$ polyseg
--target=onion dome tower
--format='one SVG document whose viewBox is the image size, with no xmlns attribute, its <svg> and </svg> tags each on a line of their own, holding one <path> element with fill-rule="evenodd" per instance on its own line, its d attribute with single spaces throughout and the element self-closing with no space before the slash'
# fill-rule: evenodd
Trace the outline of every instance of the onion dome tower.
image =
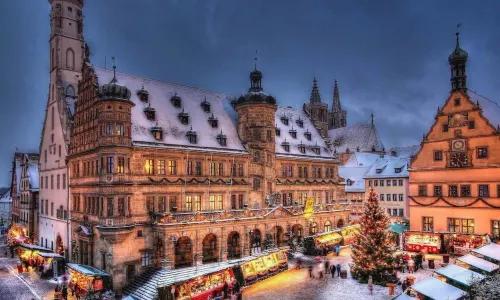
<svg viewBox="0 0 500 300">
<path fill-rule="evenodd" d="M 466 78 L 467 80 L 466 71 L 466 66 L 468 55 L 468 53 L 460 47 L 459 40 L 459 34 L 460 34 L 458 30 L 461 25 L 460 23 L 457 27 L 456 38 L 456 45 L 454 50 L 449 56 L 448 60 L 451 68 L 451 80 L 452 91 L 467 91 Z"/>
</svg>

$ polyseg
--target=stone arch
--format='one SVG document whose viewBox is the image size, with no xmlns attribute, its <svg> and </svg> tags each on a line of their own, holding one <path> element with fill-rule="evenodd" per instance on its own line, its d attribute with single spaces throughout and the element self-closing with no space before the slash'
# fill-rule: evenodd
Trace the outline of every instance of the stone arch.
<svg viewBox="0 0 500 300">
<path fill-rule="evenodd" d="M 310 222 L 309 229 L 309 235 L 313 235 L 317 233 L 318 231 L 318 224 L 316 222 L 312 222 L 311 224 Z"/>
<path fill-rule="evenodd" d="M 190 238 L 186 236 L 182 236 L 176 241 L 175 246 L 175 268 L 179 268 L 192 266 L 193 262 L 192 247 L 192 243 Z"/>
<path fill-rule="evenodd" d="M 69 47 L 66 51 L 66 67 L 72 69 L 76 68 L 75 67 L 75 55 L 74 51 L 70 48 Z"/>
<path fill-rule="evenodd" d="M 252 253 L 260 252 L 260 251 L 262 248 L 262 234 L 260 230 L 258 229 L 253 229 L 249 235 L 251 248 Z"/>
<path fill-rule="evenodd" d="M 208 233 L 203 240 L 202 245 L 202 262 L 204 263 L 217 262 L 218 260 L 217 236 L 212 233 Z"/>
<path fill-rule="evenodd" d="M 159 237 L 157 237 L 155 245 L 155 258 L 157 267 L 160 267 L 161 265 L 162 258 L 164 257 L 164 245 L 162 239 Z"/>
<path fill-rule="evenodd" d="M 340 228 L 344 226 L 344 221 L 341 217 L 337 222 L 337 228 Z"/>
<path fill-rule="evenodd" d="M 241 257 L 242 253 L 241 252 L 241 239 L 240 235 L 237 231 L 233 231 L 228 235 L 227 244 L 227 249 L 228 253 L 227 255 L 228 259 L 242 258 Z"/>
<path fill-rule="evenodd" d="M 64 256 L 65 255 L 65 251 L 63 241 L 60 235 L 61 234 L 57 234 L 56 239 L 56 250 L 55 252 L 60 255 Z"/>
<path fill-rule="evenodd" d="M 74 98 L 76 96 L 74 87 L 72 85 L 68 85 L 66 88 L 65 94 L 67 98 L 68 97 Z"/>
<path fill-rule="evenodd" d="M 332 229 L 332 225 L 330 221 L 328 219 L 324 224 L 324 232 L 330 232 Z"/>
<path fill-rule="evenodd" d="M 278 225 L 277 225 L 275 226 L 274 226 L 271 232 L 274 242 L 277 247 L 281 247 L 286 245 L 285 235 L 284 237 L 285 232 L 282 226 Z"/>
<path fill-rule="evenodd" d="M 303 236 L 303 228 L 301 224 L 294 224 L 292 227 L 292 238 L 297 240 L 297 242 L 300 242 L 302 240 Z"/>
</svg>

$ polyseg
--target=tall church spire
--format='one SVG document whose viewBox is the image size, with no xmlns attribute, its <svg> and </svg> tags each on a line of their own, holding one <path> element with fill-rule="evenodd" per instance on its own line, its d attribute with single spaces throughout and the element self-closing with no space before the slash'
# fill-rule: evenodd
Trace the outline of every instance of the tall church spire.
<svg viewBox="0 0 500 300">
<path fill-rule="evenodd" d="M 342 110 L 339 93 L 337 80 L 335 80 L 334 85 L 333 100 L 332 111 L 340 111 Z"/>
<path fill-rule="evenodd" d="M 313 104 L 318 103 L 322 103 L 321 98 L 318 87 L 316 77 L 314 77 L 313 81 L 313 85 L 310 98 L 310 103 Z"/>
<path fill-rule="evenodd" d="M 448 60 L 450 64 L 451 70 L 451 80 L 452 92 L 458 90 L 465 91 L 467 90 L 466 79 L 467 79 L 466 72 L 466 66 L 468 55 L 466 51 L 460 48 L 459 39 L 459 29 L 462 24 L 457 24 L 456 41 L 456 45 L 453 51 L 449 56 Z"/>
</svg>

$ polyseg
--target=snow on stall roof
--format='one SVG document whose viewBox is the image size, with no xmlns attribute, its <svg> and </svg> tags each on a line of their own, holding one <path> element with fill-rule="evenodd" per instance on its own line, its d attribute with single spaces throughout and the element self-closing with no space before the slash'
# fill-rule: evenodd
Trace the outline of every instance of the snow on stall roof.
<svg viewBox="0 0 500 300">
<path fill-rule="evenodd" d="M 359 146 L 359 151 L 366 152 L 370 152 L 374 149 L 379 152 L 384 151 L 384 147 L 378 136 L 375 126 L 370 124 L 363 124 L 359 125 L 328 130 L 328 135 L 334 149 L 336 149 L 338 153 L 345 153 L 347 149 L 351 152 L 356 152 Z"/>
<path fill-rule="evenodd" d="M 132 109 L 132 138 L 134 145 L 147 145 L 153 147 L 157 145 L 180 145 L 186 148 L 195 148 L 218 149 L 235 150 L 241 152 L 247 152 L 238 136 L 236 126 L 232 121 L 224 102 L 230 100 L 228 95 L 162 81 L 145 78 L 123 73 L 117 73 L 118 84 L 124 85 L 130 90 L 132 95 L 130 99 L 135 105 Z M 149 102 L 156 112 L 156 121 L 151 121 L 147 119 L 143 109 L 149 106 L 138 98 L 137 91 L 143 87 L 149 94 Z M 113 79 L 113 71 L 106 70 L 95 68 L 98 77 L 99 85 L 107 84 Z M 163 141 L 157 141 L 149 130 L 157 124 L 163 129 Z M 191 129 L 197 133 L 197 144 L 191 144 L 185 135 Z M 189 114 L 189 125 L 183 125 L 178 118 L 178 114 L 183 111 Z M 181 98 L 181 108 L 175 108 L 169 99 L 176 94 Z M 217 138 L 221 131 L 227 137 L 227 146 L 222 146 L 218 143 Z M 211 113 L 205 113 L 200 104 L 206 99 L 211 104 Z M 213 114 L 218 120 L 218 127 L 213 129 L 208 122 L 208 118 Z"/>
<path fill-rule="evenodd" d="M 438 274 L 460 283 L 466 286 L 470 286 L 473 281 L 477 280 L 484 280 L 485 276 L 476 272 L 475 272 L 454 264 L 450 264 L 446 266 L 438 269 L 437 268 L 436 273 Z"/>
<path fill-rule="evenodd" d="M 345 188 L 345 192 L 365 192 L 365 184 L 364 177 L 366 173 L 371 167 L 353 167 L 339 166 L 339 173 L 340 177 L 344 178 L 346 183 Z M 349 180 L 353 183 L 350 186 L 348 180 Z"/>
<path fill-rule="evenodd" d="M 335 158 L 332 157 L 332 152 L 327 148 L 326 140 L 322 137 L 309 118 L 303 111 L 288 107 L 283 107 L 279 106 L 275 114 L 275 121 L 276 125 L 280 130 L 280 136 L 276 135 L 276 154 L 285 156 L 296 157 L 305 157 L 318 158 L 320 157 L 331 160 Z M 301 143 L 306 145 L 306 153 L 300 153 L 298 146 Z M 281 144 L 286 141 L 290 144 L 290 152 L 285 151 L 285 150 Z M 320 146 L 320 154 L 316 154 L 311 148 L 315 146 Z M 283 123 L 281 119 L 284 116 L 288 118 L 288 126 Z M 291 136 L 290 131 L 292 129 L 296 131 L 296 137 L 295 139 Z M 296 122 L 300 118 L 303 122 L 303 127 L 301 128 Z M 308 140 L 305 135 L 306 132 L 311 133 L 311 141 Z"/>
<path fill-rule="evenodd" d="M 443 282 L 438 279 L 434 277 L 430 277 L 427 279 L 419 282 L 412 286 L 411 288 L 422 294 L 435 300 L 456 300 L 466 295 L 466 292 L 447 283 Z"/>
<path fill-rule="evenodd" d="M 489 272 L 492 272 L 500 268 L 500 266 L 488 261 L 478 257 L 471 254 L 466 255 L 458 258 L 456 259 L 476 268 Z"/>
<path fill-rule="evenodd" d="M 384 157 L 378 158 L 376 162 L 371 166 L 369 171 L 366 174 L 364 178 L 393 178 L 410 177 L 407 169 L 408 161 L 406 158 L 401 158 L 384 155 Z M 396 173 L 396 169 L 401 169 L 402 172 Z M 379 174 L 377 170 L 382 170 Z"/>
<path fill-rule="evenodd" d="M 493 259 L 497 261 L 500 261 L 500 245 L 492 243 L 486 245 L 476 249 L 473 249 L 472 252 L 476 253 L 489 258 Z"/>
<path fill-rule="evenodd" d="M 394 298 L 390 299 L 393 300 L 412 300 L 419 299 L 414 297 L 409 296 L 404 293 L 403 293 L 399 295 Z"/>
<path fill-rule="evenodd" d="M 500 105 L 498 102 L 491 100 L 472 91 L 468 89 L 467 93 L 471 99 L 474 103 L 479 102 L 479 104 L 482 109 L 482 113 L 494 127 L 500 126 Z"/>
</svg>

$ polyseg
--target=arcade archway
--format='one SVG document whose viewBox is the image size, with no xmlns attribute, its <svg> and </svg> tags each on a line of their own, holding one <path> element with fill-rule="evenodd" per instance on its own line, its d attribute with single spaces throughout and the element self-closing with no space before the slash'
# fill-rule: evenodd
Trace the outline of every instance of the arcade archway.
<svg viewBox="0 0 500 300">
<path fill-rule="evenodd" d="M 183 236 L 178 239 L 175 245 L 175 268 L 179 268 L 192 266 L 193 262 L 192 251 L 192 243 L 190 238 L 186 236 Z"/>
<path fill-rule="evenodd" d="M 228 253 L 228 259 L 242 258 L 241 257 L 241 250 L 240 235 L 238 232 L 234 231 L 228 235 L 227 245 Z"/>
<path fill-rule="evenodd" d="M 217 262 L 218 260 L 218 256 L 217 237 L 212 233 L 208 233 L 203 240 L 202 245 L 202 256 L 203 254 L 202 261 L 204 263 Z"/>
</svg>

